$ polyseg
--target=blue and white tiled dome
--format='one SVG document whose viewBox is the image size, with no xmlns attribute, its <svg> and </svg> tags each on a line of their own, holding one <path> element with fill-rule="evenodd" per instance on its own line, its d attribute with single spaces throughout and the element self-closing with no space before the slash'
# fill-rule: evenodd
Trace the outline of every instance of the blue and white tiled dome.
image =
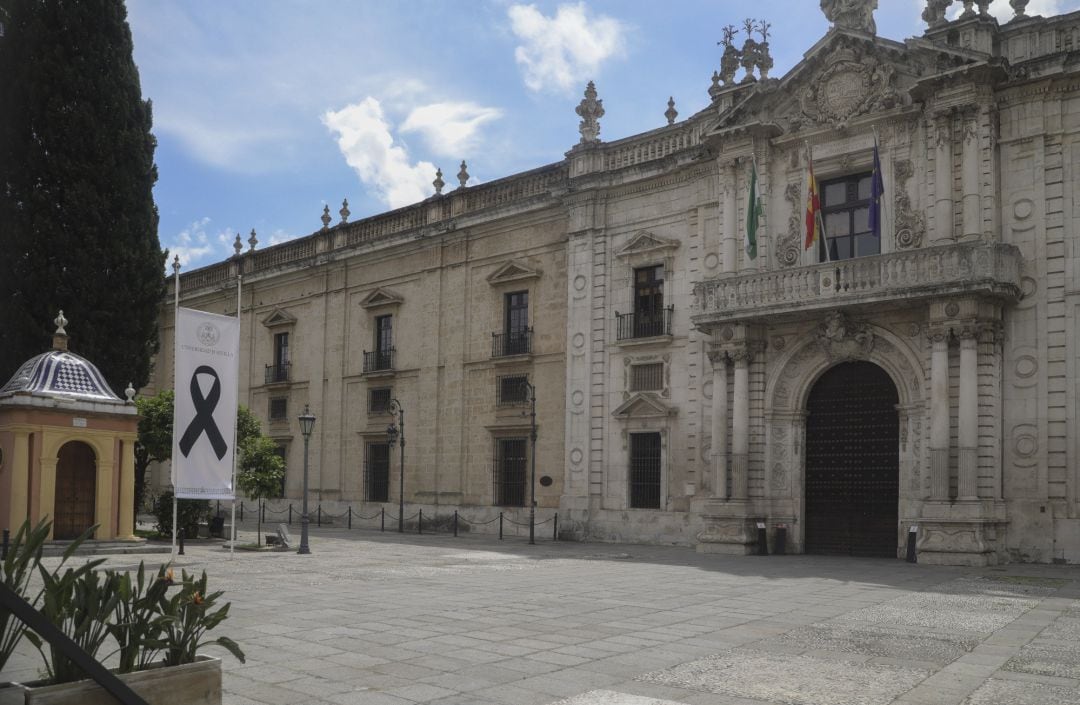
<svg viewBox="0 0 1080 705">
<path fill-rule="evenodd" d="M 84 358 L 66 350 L 67 335 L 63 328 L 65 323 L 62 312 L 57 319 L 58 330 L 54 340 L 54 349 L 38 355 L 23 363 L 10 380 L 0 388 L 0 399 L 11 396 L 28 394 L 34 396 L 56 397 L 99 402 L 123 402 L 111 389 L 96 366 Z"/>
</svg>

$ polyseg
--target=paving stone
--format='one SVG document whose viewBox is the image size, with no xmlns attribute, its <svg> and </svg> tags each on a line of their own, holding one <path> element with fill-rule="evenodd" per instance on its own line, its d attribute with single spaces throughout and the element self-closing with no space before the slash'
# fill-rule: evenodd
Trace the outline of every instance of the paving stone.
<svg viewBox="0 0 1080 705">
<path fill-rule="evenodd" d="M 795 705 L 817 705 L 824 702 L 833 705 L 865 705 L 887 702 L 910 689 L 931 674 L 928 670 L 823 660 L 800 656 L 783 657 L 768 653 L 745 650 L 735 650 L 640 676 L 640 680 L 694 690 Z"/>
<path fill-rule="evenodd" d="M 802 650 L 825 650 L 907 660 L 917 660 L 937 663 L 943 665 L 954 660 L 973 648 L 979 641 L 974 638 L 963 638 L 947 639 L 905 631 L 827 623 L 802 627 L 754 645 L 786 644 Z"/>
<path fill-rule="evenodd" d="M 1024 645 L 1019 654 L 1008 661 L 1004 667 L 1008 671 L 1020 672 L 1068 678 L 1080 679 L 1080 650 L 1076 641 L 1069 643 L 1053 643 L 1037 642 Z M 1080 696 L 1076 699 L 1080 702 Z"/>
<path fill-rule="evenodd" d="M 999 679 L 989 679 L 984 683 L 964 701 L 964 705 L 1076 705 L 1080 700 L 1080 691 L 1074 687 Z"/>
<path fill-rule="evenodd" d="M 607 690 L 594 690 L 554 702 L 552 705 L 684 705 L 679 702 L 629 694 Z"/>
</svg>

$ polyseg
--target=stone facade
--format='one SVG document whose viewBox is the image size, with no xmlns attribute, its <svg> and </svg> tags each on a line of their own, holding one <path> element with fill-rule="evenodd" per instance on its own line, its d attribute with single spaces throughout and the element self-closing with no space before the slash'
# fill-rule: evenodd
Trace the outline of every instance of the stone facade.
<svg viewBox="0 0 1080 705">
<path fill-rule="evenodd" d="M 477 187 L 465 187 L 385 215 L 329 227 L 305 238 L 181 276 L 182 305 L 234 313 L 236 272 L 244 267 L 243 354 L 249 362 L 241 394 L 262 415 L 273 397 L 288 397 L 289 416 L 268 429 L 289 450 L 288 496 L 298 496 L 300 459 L 294 414 L 306 403 L 320 419 L 311 448 L 320 500 L 363 500 L 364 440 L 382 438 L 389 417 L 366 411 L 367 391 L 385 383 L 408 411 L 405 485 L 409 505 L 491 511 L 496 441 L 526 435 L 522 408 L 496 405 L 496 377 L 521 372 L 537 385 L 538 473 L 553 479 L 536 492 L 542 513 L 558 509 L 565 534 L 582 539 L 696 544 L 702 551 L 755 551 L 761 525 L 772 543 L 782 526 L 790 552 L 816 549 L 807 536 L 807 407 L 823 374 L 852 360 L 883 369 L 895 388 L 895 545 L 886 540 L 885 553 L 902 555 L 913 532 L 920 562 L 983 565 L 1007 560 L 1080 562 L 1080 496 L 1077 379 L 1076 230 L 1080 218 L 1080 83 L 1080 12 L 1051 18 L 1018 16 L 1002 25 L 972 2 L 955 22 L 937 16 L 948 3 L 928 3 L 926 34 L 902 43 L 875 36 L 872 0 L 831 0 L 821 6 L 834 25 L 783 78 L 769 78 L 768 24 L 747 21 L 744 50 L 727 31 L 722 69 L 713 75 L 708 109 L 644 134 L 605 143 L 598 138 L 603 104 L 591 83 L 579 108 L 581 139 L 560 163 Z M 823 260 L 820 249 L 803 247 L 809 164 L 822 184 L 871 174 L 877 144 L 884 187 L 880 233 L 871 255 Z M 492 356 L 492 334 L 504 329 L 505 293 L 528 290 L 533 349 L 529 355 Z M 396 361 L 387 376 L 364 372 L 362 352 L 373 348 L 374 318 L 393 313 Z M 755 165 L 762 204 L 755 259 L 743 249 L 751 163 Z M 291 378 L 266 384 L 275 331 L 292 331 Z M 162 305 L 163 350 L 170 350 L 171 302 Z M 157 386 L 170 385 L 168 352 L 159 361 Z"/>
</svg>

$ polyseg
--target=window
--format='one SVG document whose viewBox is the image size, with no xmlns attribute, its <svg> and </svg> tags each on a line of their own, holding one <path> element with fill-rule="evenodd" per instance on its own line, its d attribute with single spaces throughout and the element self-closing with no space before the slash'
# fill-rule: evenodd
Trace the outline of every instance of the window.
<svg viewBox="0 0 1080 705">
<path fill-rule="evenodd" d="M 287 408 L 287 397 L 279 397 L 269 399 L 269 412 L 268 414 L 270 421 L 282 421 L 287 420 L 288 413 Z"/>
<path fill-rule="evenodd" d="M 365 467 L 365 483 L 364 494 L 366 501 L 381 502 L 389 502 L 389 483 L 390 445 L 386 442 L 367 443 Z"/>
<path fill-rule="evenodd" d="M 669 335 L 672 307 L 664 308 L 664 268 L 661 264 L 635 269 L 633 275 L 633 313 L 623 315 L 616 312 L 617 322 L 617 339 L 621 340 Z"/>
<path fill-rule="evenodd" d="M 282 367 L 290 362 L 289 345 L 289 332 L 275 334 L 274 339 L 274 365 L 277 367 Z"/>
<path fill-rule="evenodd" d="M 368 409 L 370 413 L 388 413 L 390 401 L 392 397 L 392 388 L 374 388 L 369 390 L 369 400 Z"/>
<path fill-rule="evenodd" d="M 630 452 L 630 508 L 661 508 L 661 444 L 660 433 L 652 433 L 636 433 L 630 434 L 631 445 Z"/>
<path fill-rule="evenodd" d="M 506 294 L 504 298 L 504 325 L 502 345 L 502 350 L 495 350 L 495 356 L 522 355 L 530 353 L 530 332 L 528 318 L 528 291 L 520 291 Z"/>
<path fill-rule="evenodd" d="M 663 389 L 663 369 L 664 365 L 661 361 L 660 363 L 639 364 L 631 365 L 630 372 L 630 387 L 629 391 L 658 391 Z"/>
<path fill-rule="evenodd" d="M 864 174 L 828 181 L 822 183 L 822 212 L 829 259 L 833 261 L 880 254 L 880 238 L 870 231 L 869 212 L 872 174 Z"/>
<path fill-rule="evenodd" d="M 501 506 L 525 506 L 527 438 L 503 438 L 496 440 L 494 476 L 494 492 L 495 504 Z"/>
<path fill-rule="evenodd" d="M 528 403 L 529 399 L 528 386 L 527 388 L 528 375 L 506 375 L 497 378 L 497 405 L 501 406 Z"/>
<path fill-rule="evenodd" d="M 393 315 L 376 316 L 375 322 L 376 333 L 375 348 L 378 353 L 389 353 L 393 348 Z"/>
</svg>

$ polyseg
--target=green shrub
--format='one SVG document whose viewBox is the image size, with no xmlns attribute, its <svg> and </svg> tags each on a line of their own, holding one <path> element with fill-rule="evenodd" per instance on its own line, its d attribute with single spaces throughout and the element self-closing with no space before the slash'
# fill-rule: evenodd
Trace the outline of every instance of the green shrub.
<svg viewBox="0 0 1080 705">
<path fill-rule="evenodd" d="M 211 506 L 209 500 L 178 499 L 179 528 L 184 528 L 186 536 L 190 538 L 198 536 L 198 530 L 200 523 L 207 521 L 211 514 Z M 172 491 L 165 491 L 155 499 L 154 514 L 157 520 L 156 529 L 161 537 L 168 537 L 172 535 L 173 520 L 172 511 L 173 495 Z"/>
</svg>

